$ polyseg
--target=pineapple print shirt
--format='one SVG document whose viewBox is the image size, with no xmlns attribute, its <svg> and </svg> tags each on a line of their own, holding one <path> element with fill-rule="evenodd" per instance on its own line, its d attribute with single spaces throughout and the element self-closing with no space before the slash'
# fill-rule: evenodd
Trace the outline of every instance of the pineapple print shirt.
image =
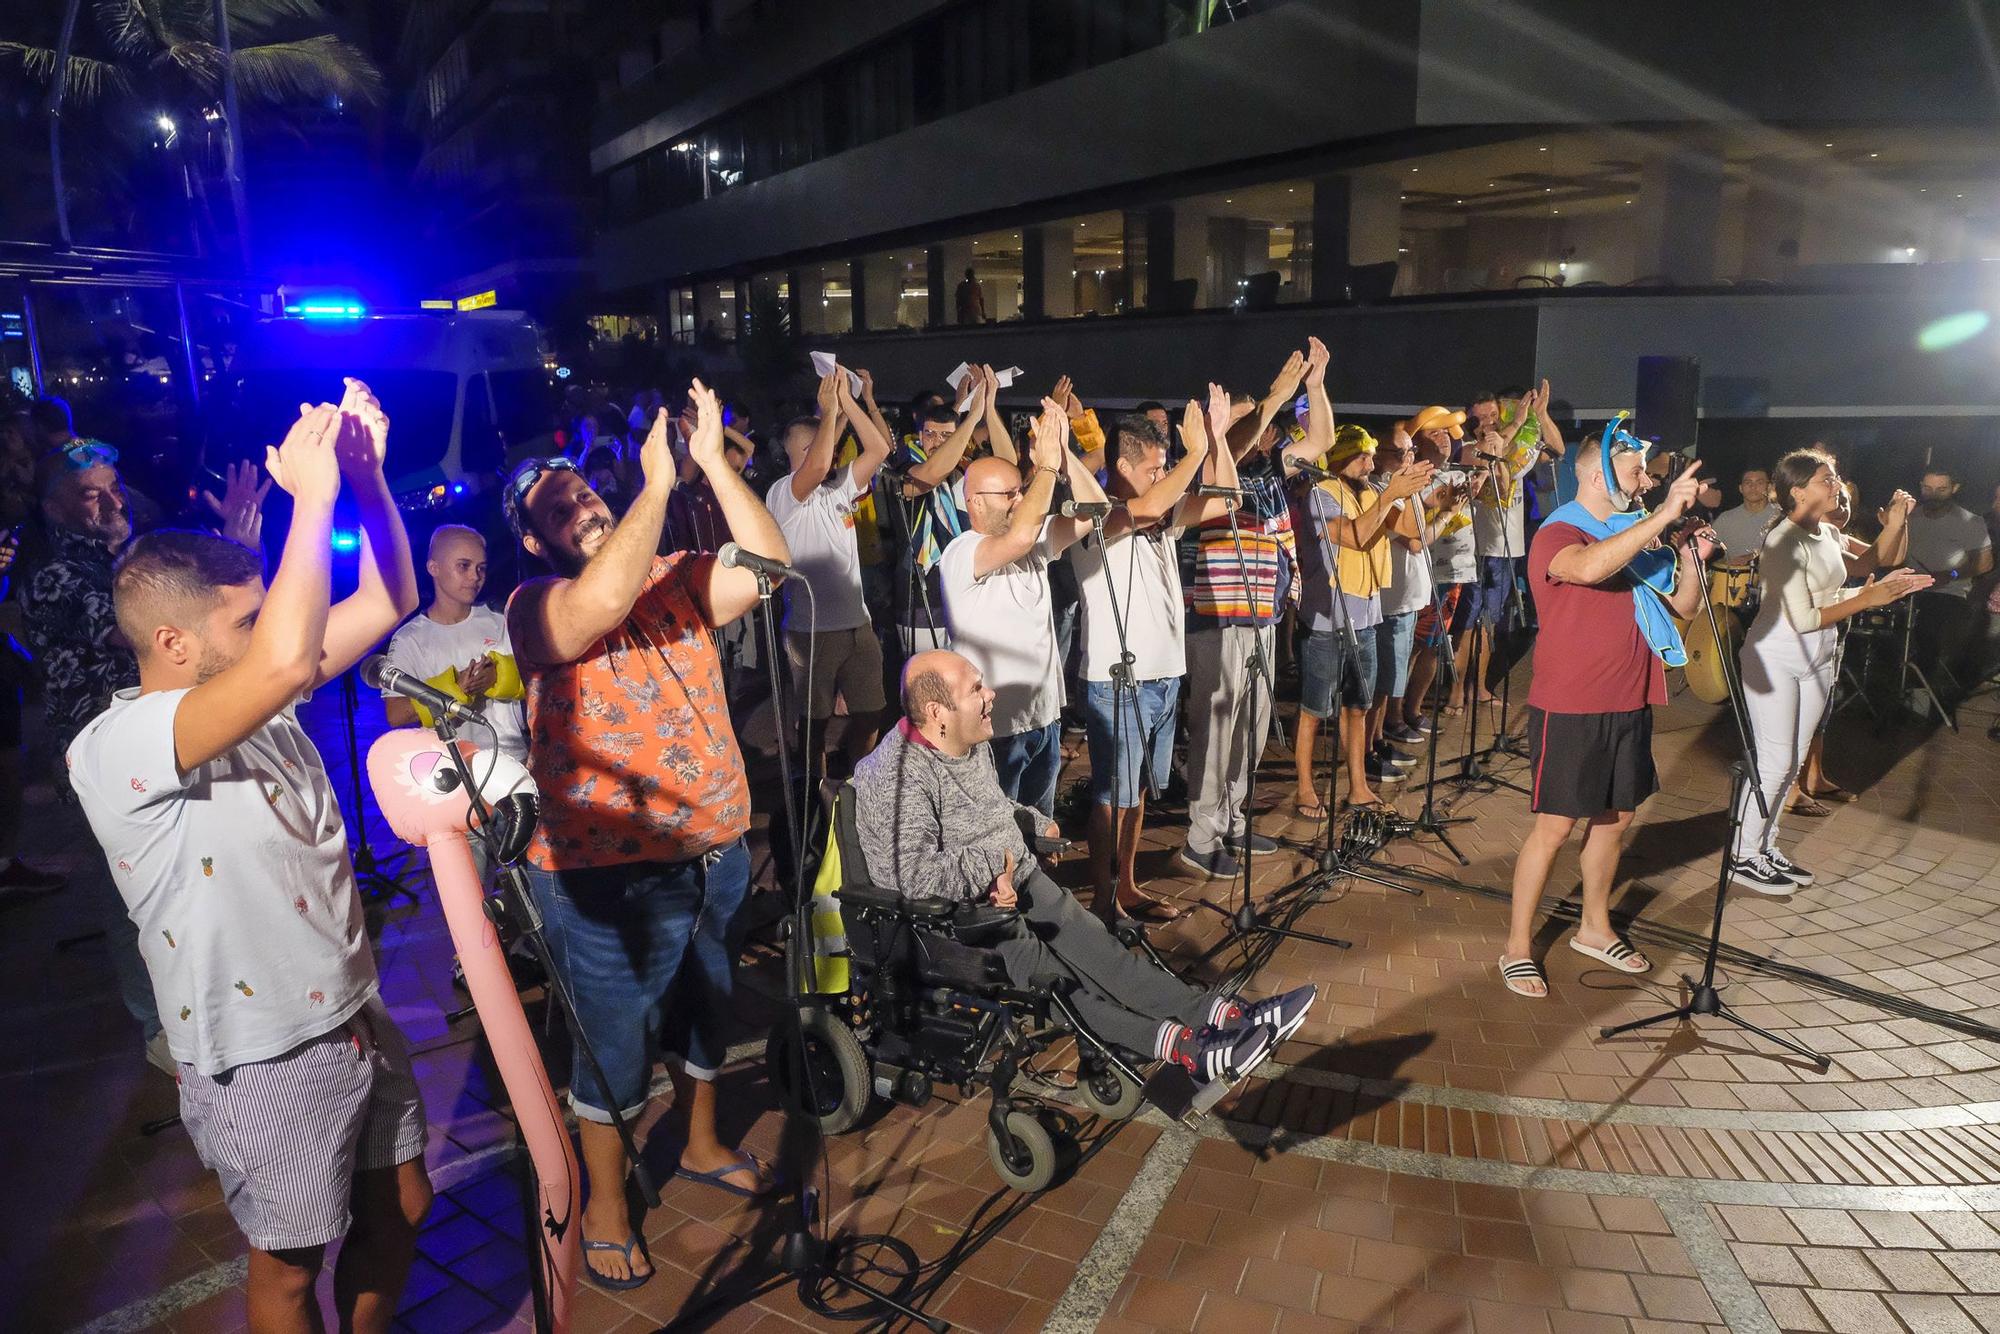
<svg viewBox="0 0 2000 1334">
<path fill-rule="evenodd" d="M 281 1054 L 346 1022 L 378 989 L 378 980 L 348 853 L 341 813 L 318 752 L 288 708 L 230 751 L 184 775 L 177 770 L 172 723 L 185 689 L 140 694 L 136 688 L 116 692 L 109 707 L 83 729 L 68 750 L 71 780 L 138 933 L 172 1055 L 208 1076 Z"/>
</svg>

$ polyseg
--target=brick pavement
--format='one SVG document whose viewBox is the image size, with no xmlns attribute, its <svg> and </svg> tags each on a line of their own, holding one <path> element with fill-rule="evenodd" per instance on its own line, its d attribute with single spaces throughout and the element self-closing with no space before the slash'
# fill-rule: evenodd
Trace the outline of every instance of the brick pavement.
<svg viewBox="0 0 2000 1334">
<path fill-rule="evenodd" d="M 1367 884 L 1336 884 L 1301 924 L 1354 939 L 1351 952 L 1288 941 L 1276 949 L 1256 989 L 1317 980 L 1326 997 L 1302 1032 L 1200 1125 L 1183 1128 L 1151 1108 L 1123 1127 L 1081 1122 L 1089 1150 L 1073 1178 L 1030 1201 L 997 1190 L 979 1143 L 984 1103 L 894 1107 L 829 1146 L 830 1212 L 837 1227 L 894 1233 L 926 1264 L 924 1306 L 967 1329 L 1644 1331 L 2000 1329 L 2000 1141 L 2000 1045 L 1884 1009 L 1871 992 L 2000 1023 L 2000 774 L 1980 703 L 1958 737 L 1836 719 L 1829 748 L 1834 776 L 1864 794 L 1829 820 L 1789 824 L 1822 883 L 1789 899 L 1733 898 L 1727 938 L 1746 951 L 1832 974 L 1847 994 L 1730 965 L 1726 995 L 1749 1019 L 1829 1052 L 1830 1073 L 1768 1055 L 1756 1037 L 1712 1026 L 1598 1041 L 1596 1027 L 1673 1003 L 1690 950 L 1648 944 L 1659 967 L 1643 981 L 1607 973 L 1543 933 L 1554 996 L 1539 1004 L 1507 997 L 1492 979 L 1504 911 L 1493 896 L 1432 889 L 1419 899 Z M 177 1130 L 143 1138 L 139 1123 L 173 1110 L 172 1087 L 140 1065 L 99 954 L 51 947 L 90 919 L 87 879 L 102 872 L 79 819 L 41 803 L 31 813 L 31 851 L 80 878 L 64 896 L 6 909 L 0 981 L 7 1153 L 18 1224 L 0 1236 L 0 1317 L 20 1328 L 233 1330 L 241 1324 L 241 1247 L 214 1186 Z M 387 914 L 380 931 L 385 994 L 415 1043 L 433 1127 L 428 1161 L 442 1186 L 401 1320 L 425 1332 L 526 1327 L 520 1184 L 510 1125 L 471 1024 L 449 1027 L 448 943 L 434 905 L 424 896 Z M 776 1224 L 769 1213 L 685 1182 L 670 1182 L 644 1228 L 660 1277 L 632 1294 L 581 1293 L 579 1331 L 655 1329 L 688 1312 L 717 1312 L 713 1329 L 824 1327 L 788 1286 L 763 1291 Z M 1616 906 L 1642 923 L 1705 932 L 1721 825 L 1727 721 L 1680 700 L 1659 719 L 1663 792 L 1640 815 Z M 1522 799 L 1501 793 L 1452 796 L 1470 866 L 1402 844 L 1384 854 L 1496 890 L 1527 821 Z M 754 1059 L 725 1076 L 748 1145 L 774 1153 L 781 1127 Z M 1226 897 L 1175 874 L 1179 824 L 1170 810 L 1154 819 L 1140 863 L 1161 893 Z M 1156 935 L 1168 953 L 1195 969 L 1228 967 L 1218 918 L 1202 914 Z M 647 1115 L 648 1160 L 667 1173 L 674 1131 L 660 1100 Z M 1263 859 L 1260 893 L 1300 875 L 1309 863 L 1292 850 Z M 1260 815 L 1260 828 L 1299 843 L 1311 836 L 1285 803 Z M 1288 757 L 1274 747 L 1262 795 L 1278 794 Z M 1574 855 L 1565 855 L 1551 888 L 1574 892 Z"/>
</svg>

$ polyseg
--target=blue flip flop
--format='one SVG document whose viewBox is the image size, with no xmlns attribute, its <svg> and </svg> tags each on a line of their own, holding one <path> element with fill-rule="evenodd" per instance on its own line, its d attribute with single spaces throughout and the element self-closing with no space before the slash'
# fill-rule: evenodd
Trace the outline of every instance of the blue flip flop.
<svg viewBox="0 0 2000 1334">
<path fill-rule="evenodd" d="M 636 1273 L 624 1279 L 617 1279 L 600 1273 L 588 1264 L 588 1253 L 592 1251 L 617 1253 L 623 1256 L 628 1266 L 636 1271 L 635 1257 L 643 1245 L 640 1239 L 634 1234 L 626 1244 L 583 1239 L 582 1246 L 585 1253 L 585 1272 L 590 1282 L 601 1289 L 619 1291 L 634 1289 L 647 1283 L 657 1271 L 650 1268 L 643 1276 Z"/>
<path fill-rule="evenodd" d="M 721 1179 L 734 1172 L 747 1171 L 761 1180 L 765 1178 L 767 1168 L 755 1156 L 746 1152 L 739 1152 L 734 1161 L 711 1172 L 696 1172 L 683 1168 L 678 1169 L 676 1175 L 689 1181 L 708 1186 L 743 1198 L 758 1199 L 771 1193 L 770 1188 L 762 1190 L 747 1190 Z"/>
</svg>

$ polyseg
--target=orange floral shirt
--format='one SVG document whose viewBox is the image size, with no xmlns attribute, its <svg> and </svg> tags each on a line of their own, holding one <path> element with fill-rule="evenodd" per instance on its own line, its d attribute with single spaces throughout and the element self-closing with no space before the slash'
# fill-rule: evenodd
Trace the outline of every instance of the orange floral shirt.
<svg viewBox="0 0 2000 1334">
<path fill-rule="evenodd" d="M 679 553 L 657 558 L 628 618 L 576 661 L 548 666 L 520 659 L 526 690 L 530 772 L 540 792 L 539 826 L 526 854 L 532 865 L 547 870 L 686 860 L 740 839 L 749 827 L 750 805 L 744 764 L 729 718 L 721 665 L 712 632 L 689 592 L 691 579 L 706 578 L 715 558 L 707 554 Z"/>
</svg>

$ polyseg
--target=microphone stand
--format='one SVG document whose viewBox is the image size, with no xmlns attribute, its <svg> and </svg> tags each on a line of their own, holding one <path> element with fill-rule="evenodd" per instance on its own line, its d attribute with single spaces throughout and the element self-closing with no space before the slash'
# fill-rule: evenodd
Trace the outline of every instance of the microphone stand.
<svg viewBox="0 0 2000 1334">
<path fill-rule="evenodd" d="M 359 665 L 339 677 L 344 737 L 350 776 L 350 797 L 354 816 L 351 859 L 357 885 L 367 897 L 393 900 L 402 896 L 416 900 L 416 892 L 397 875 L 386 870 L 387 864 L 408 855 L 406 850 L 389 858 L 377 859 L 370 846 L 363 800 L 363 779 L 365 768 L 360 757 L 357 716 L 359 705 Z"/>
<path fill-rule="evenodd" d="M 1725 841 L 1720 857 L 1714 912 L 1700 979 L 1682 975 L 1690 991 L 1686 1003 L 1656 1015 L 1600 1029 L 1600 1039 L 1668 1022 L 1682 1023 L 1698 1016 L 1714 1016 L 1812 1062 L 1822 1074 L 1830 1068 L 1830 1058 L 1745 1020 L 1720 999 L 1715 977 L 1730 876 L 1730 865 L 1747 805 L 1743 802 L 1745 787 L 1755 799 L 1761 817 L 1768 820 L 1772 814 L 1759 780 L 1754 747 L 1741 698 L 1741 682 L 1731 654 L 1718 653 L 1739 746 L 1739 756 L 1731 765 L 1731 796 Z M 1696 545 L 1696 575 L 1704 610 L 1715 643 L 1724 643 L 1709 588 L 1708 571 Z"/>
<path fill-rule="evenodd" d="M 1445 831 L 1450 826 L 1473 822 L 1471 817 L 1440 817 L 1435 810 L 1435 790 L 1438 782 L 1437 765 L 1440 730 L 1440 712 L 1447 679 L 1451 674 L 1449 627 L 1444 611 L 1442 591 L 1434 579 L 1431 600 L 1433 619 L 1433 636 L 1438 642 L 1432 651 L 1440 670 L 1433 673 L 1428 704 L 1430 732 L 1426 740 L 1426 764 L 1425 799 L 1420 813 L 1409 825 L 1407 834 L 1433 834 L 1463 867 L 1470 862 Z"/>
<path fill-rule="evenodd" d="M 1124 704 L 1128 694 L 1133 703 L 1136 723 L 1137 687 L 1132 675 L 1134 656 L 1129 650 L 1124 615 L 1119 603 L 1105 532 L 1106 510 L 1098 508 L 1089 515 L 1093 538 L 1097 543 L 1119 655 L 1110 669 L 1113 707 L 1111 732 L 1113 767 L 1111 782 L 1112 889 L 1109 903 L 1103 906 L 1100 915 L 1109 926 L 1117 926 L 1121 913 L 1117 903 L 1117 889 L 1123 866 L 1117 786 L 1121 775 Z M 1135 779 L 1145 782 L 1146 757 L 1142 754 Z M 1136 529 L 1127 540 L 1137 540 Z"/>
<path fill-rule="evenodd" d="M 1466 708 L 1467 721 L 1460 760 L 1460 772 L 1447 780 L 1462 786 L 1481 784 L 1486 792 L 1506 787 L 1527 796 L 1528 787 L 1491 773 L 1481 762 L 1496 754 L 1517 755 L 1502 742 L 1510 700 L 1509 679 L 1503 675 L 1500 718 L 1493 745 L 1482 749 L 1474 748 L 1479 728 L 1477 690 L 1484 688 L 1485 673 L 1480 662 L 1479 642 L 1483 635 L 1482 628 L 1476 623 L 1467 629 L 1474 641 L 1469 653 Z M 1492 660 L 1501 632 L 1511 618 L 1518 591 L 1514 574 L 1511 546 L 1507 539 L 1507 508 L 1500 492 L 1498 475 L 1489 472 L 1489 481 L 1494 489 L 1495 507 L 1500 513 L 1502 553 L 1508 567 L 1508 582 L 1501 620 L 1491 635 L 1493 642 L 1487 649 L 1487 661 Z"/>
<path fill-rule="evenodd" d="M 814 1299 L 829 1285 L 857 1293 L 868 1300 L 854 1313 L 883 1308 L 941 1334 L 949 1325 L 908 1305 L 840 1268 L 839 1259 L 864 1253 L 866 1246 L 880 1241 L 891 1255 L 901 1243 L 888 1236 L 849 1236 L 837 1246 L 819 1234 L 819 1193 L 810 1184 L 813 1166 L 824 1158 L 818 1111 L 821 1104 L 805 1022 L 807 1005 L 817 989 L 812 969 L 811 901 L 804 883 L 806 815 L 793 787 L 788 730 L 782 725 L 775 731 L 782 812 L 794 844 L 791 895 L 785 933 L 788 1001 L 784 1008 L 789 1054 L 794 1058 L 793 1087 L 804 1092 L 804 1106 L 797 1097 L 782 1099 L 786 1128 L 784 1143 L 797 1146 L 794 1165 L 798 1187 L 793 1225 L 780 1240 L 779 1265 L 786 1275 L 796 1278 L 801 1301 L 816 1310 Z M 781 719 L 785 716 L 772 597 L 774 582 L 763 570 L 755 570 L 765 660 L 772 697 Z M 906 1292 L 915 1278 L 914 1265 L 898 1285 L 898 1294 Z"/>
<path fill-rule="evenodd" d="M 431 731 L 441 739 L 477 824 L 469 833 L 480 839 L 492 864 L 498 867 L 497 892 L 484 898 L 485 913 L 497 930 L 510 926 L 528 943 L 546 979 L 548 995 L 566 1018 L 575 1050 L 604 1089 L 610 1087 L 591 1041 L 577 1017 L 574 998 L 548 947 L 543 918 L 532 897 L 518 851 L 511 860 L 504 860 L 493 812 L 475 781 L 466 758 L 456 742 L 459 723 L 447 715 L 438 717 Z M 641 1157 L 630 1122 L 617 1106 L 607 1108 L 628 1160 L 629 1172 L 648 1210 L 660 1207 L 660 1195 Z M 538 1308 L 538 1327 L 547 1328 L 547 1314 Z M 526 838 L 514 838 L 516 846 L 525 848 Z M 544 1305 L 550 1295 L 541 1294 Z"/>
</svg>

